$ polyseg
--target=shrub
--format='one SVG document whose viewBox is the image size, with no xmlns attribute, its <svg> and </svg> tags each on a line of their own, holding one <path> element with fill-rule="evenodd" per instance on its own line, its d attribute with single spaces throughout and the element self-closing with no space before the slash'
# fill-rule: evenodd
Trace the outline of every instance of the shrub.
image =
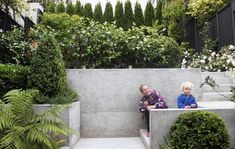
<svg viewBox="0 0 235 149">
<path fill-rule="evenodd" d="M 66 9 L 66 13 L 70 15 L 73 15 L 75 12 L 75 8 L 73 4 L 71 3 L 73 2 L 69 2 L 67 5 Z"/>
<path fill-rule="evenodd" d="M 93 14 L 92 7 L 91 3 L 86 3 L 83 10 L 83 16 L 91 19 L 93 18 Z"/>
<path fill-rule="evenodd" d="M 61 3 L 57 4 L 56 11 L 58 13 L 64 13 L 65 11 L 65 7 L 63 2 L 59 2 Z"/>
<path fill-rule="evenodd" d="M 74 10 L 76 15 L 83 16 L 83 6 L 82 6 L 80 1 L 79 0 L 77 1 L 76 2 Z"/>
<path fill-rule="evenodd" d="M 1 50 L 0 59 L 0 63 L 7 63 L 16 64 L 29 65 L 31 57 L 31 51 L 30 44 L 28 36 L 27 31 L 24 30 L 19 28 L 12 28 L 14 29 L 10 31 L 2 32 L 0 29 L 0 52 Z"/>
<path fill-rule="evenodd" d="M 29 68 L 27 67 L 18 65 L 0 64 L 0 98 L 9 91 L 13 89 L 26 89 L 27 83 L 27 76 L 29 72 Z"/>
<path fill-rule="evenodd" d="M 29 87 L 32 88 L 40 90 L 43 94 L 47 96 L 52 97 L 60 93 L 64 90 L 67 89 L 67 82 L 65 69 L 64 62 L 62 58 L 62 55 L 58 44 L 52 32 L 48 31 L 49 32 L 39 33 L 39 40 L 40 38 L 36 51 L 33 55 L 32 61 L 30 67 L 30 74 L 28 78 L 29 82 Z"/>
<path fill-rule="evenodd" d="M 179 149 L 189 148 L 198 149 L 208 148 L 212 149 L 216 148 L 217 149 L 228 149 L 230 145 L 230 140 L 227 129 L 223 120 L 217 115 L 215 113 L 203 111 L 196 111 L 192 112 L 187 112 L 180 115 L 172 126 L 170 132 L 170 141 L 172 148 Z"/>
</svg>

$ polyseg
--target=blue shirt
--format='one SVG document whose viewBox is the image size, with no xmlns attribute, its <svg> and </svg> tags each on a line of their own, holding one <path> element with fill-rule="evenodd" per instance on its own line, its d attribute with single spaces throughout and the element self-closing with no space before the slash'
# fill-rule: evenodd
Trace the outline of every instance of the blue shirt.
<svg viewBox="0 0 235 149">
<path fill-rule="evenodd" d="M 186 106 L 191 106 L 191 104 L 196 104 L 196 108 L 198 106 L 194 96 L 191 95 L 187 96 L 186 95 L 182 93 L 179 97 L 178 95 L 177 102 L 178 109 L 179 108 L 184 108 Z"/>
</svg>

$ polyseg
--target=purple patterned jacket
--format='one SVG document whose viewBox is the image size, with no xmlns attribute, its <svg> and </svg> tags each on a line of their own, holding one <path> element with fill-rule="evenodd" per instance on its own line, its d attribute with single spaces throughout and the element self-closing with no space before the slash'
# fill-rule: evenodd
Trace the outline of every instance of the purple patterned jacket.
<svg viewBox="0 0 235 149">
<path fill-rule="evenodd" d="M 151 105 L 155 105 L 155 108 L 158 109 L 168 108 L 168 107 L 162 96 L 159 94 L 161 93 L 155 90 L 153 90 L 151 94 L 149 95 L 151 96 L 143 96 L 140 102 L 139 103 L 139 109 L 141 112 L 145 112 L 143 111 L 147 110 L 147 106 Z M 146 101 L 149 103 L 147 105 L 143 103 Z"/>
</svg>

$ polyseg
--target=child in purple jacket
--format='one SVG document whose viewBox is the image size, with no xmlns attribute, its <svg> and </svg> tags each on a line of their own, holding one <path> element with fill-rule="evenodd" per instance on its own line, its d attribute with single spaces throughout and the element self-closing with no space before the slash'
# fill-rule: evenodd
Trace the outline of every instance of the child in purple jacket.
<svg viewBox="0 0 235 149">
<path fill-rule="evenodd" d="M 139 103 L 139 109 L 144 115 L 146 120 L 147 126 L 147 135 L 149 138 L 149 110 L 152 109 L 157 109 L 168 108 L 167 104 L 166 103 L 163 98 L 158 91 L 155 90 L 148 87 L 147 85 L 143 84 L 139 87 L 140 92 L 144 95 Z"/>
<path fill-rule="evenodd" d="M 195 98 L 191 93 L 191 92 L 193 85 L 191 82 L 184 82 L 181 84 L 181 88 L 182 92 L 178 97 L 177 100 L 177 104 L 178 108 L 197 108 L 198 106 L 198 105 Z"/>
</svg>

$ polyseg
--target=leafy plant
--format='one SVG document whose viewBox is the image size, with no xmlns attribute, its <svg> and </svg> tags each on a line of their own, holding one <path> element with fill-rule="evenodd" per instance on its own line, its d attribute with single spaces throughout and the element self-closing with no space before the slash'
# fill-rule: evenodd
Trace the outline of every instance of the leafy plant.
<svg viewBox="0 0 235 149">
<path fill-rule="evenodd" d="M 126 30 L 132 27 L 133 25 L 133 21 L 134 17 L 133 19 L 133 13 L 132 6 L 130 0 L 127 0 L 124 5 L 124 23 L 125 21 L 123 28 Z"/>
<path fill-rule="evenodd" d="M 65 11 L 65 7 L 63 2 L 61 2 L 55 6 L 58 6 L 56 8 L 56 12 L 59 13 L 64 13 Z"/>
<path fill-rule="evenodd" d="M 119 1 L 116 3 L 115 10 L 115 19 L 117 27 L 124 27 L 124 17 L 123 19 L 124 16 L 123 3 Z"/>
<path fill-rule="evenodd" d="M 113 8 L 111 3 L 109 2 L 107 2 L 105 8 L 103 18 L 103 20 L 110 23 L 114 21 L 113 12 Z"/>
<path fill-rule="evenodd" d="M 75 6 L 74 10 L 76 15 L 83 16 L 83 6 L 81 4 L 80 0 L 77 0 Z"/>
<path fill-rule="evenodd" d="M 154 8 L 151 2 L 152 1 L 148 1 L 144 12 L 145 25 L 148 26 L 152 26 L 153 25 L 154 17 L 155 19 L 154 14 Z"/>
<path fill-rule="evenodd" d="M 12 90 L 5 95 L 5 97 L 9 102 L 9 104 L 6 104 L 0 101 L 0 148 L 17 149 L 29 148 L 40 149 L 59 149 L 60 144 L 62 140 L 54 140 L 53 136 L 62 135 L 69 136 L 67 135 L 73 131 L 65 126 L 61 123 L 60 117 L 60 113 L 66 106 L 55 107 L 48 111 L 41 113 L 35 114 L 32 107 L 33 99 L 33 93 L 39 92 L 35 90 L 22 91 L 16 90 Z"/>
<path fill-rule="evenodd" d="M 102 8 L 100 3 L 99 3 L 95 6 L 94 13 L 94 20 L 99 22 L 103 22 L 103 21 L 102 18 L 103 20 L 103 15 Z"/>
<path fill-rule="evenodd" d="M 73 15 L 75 11 L 74 10 L 74 4 L 73 6 L 72 2 L 69 2 L 67 5 L 66 9 L 66 13 L 70 15 Z"/>
<path fill-rule="evenodd" d="M 26 89 L 27 85 L 27 76 L 29 72 L 29 68 L 24 66 L 17 65 L 1 64 L 0 65 L 0 99 L 2 98 L 4 94 L 5 94 L 9 91 L 13 89 Z"/>
<path fill-rule="evenodd" d="M 224 122 L 217 114 L 211 112 L 201 111 L 194 111 L 192 112 L 187 112 L 180 115 L 172 126 L 170 132 L 170 142 L 173 149 L 193 148 L 196 149 L 209 148 L 228 149 L 230 146 L 230 141 L 228 133 L 228 131 Z"/>
<path fill-rule="evenodd" d="M 136 25 L 136 26 L 140 26 L 144 25 L 144 19 L 143 12 L 141 6 L 137 0 L 135 5 L 134 12 L 134 21 Z"/>
<path fill-rule="evenodd" d="M 39 90 L 45 95 L 51 97 L 56 96 L 59 92 L 60 94 L 63 90 L 67 89 L 67 82 L 65 69 L 64 62 L 62 58 L 62 55 L 58 44 L 56 40 L 55 41 L 55 36 L 53 32 L 47 31 L 49 32 L 40 32 L 38 33 L 39 37 L 38 45 L 36 49 L 36 51 L 33 55 L 32 61 L 30 67 L 30 74 L 28 77 L 28 84 L 30 88 L 38 89 Z"/>
<path fill-rule="evenodd" d="M 93 14 L 92 7 L 91 3 L 86 3 L 83 10 L 83 16 L 88 18 L 91 19 L 93 18 Z"/>
</svg>

